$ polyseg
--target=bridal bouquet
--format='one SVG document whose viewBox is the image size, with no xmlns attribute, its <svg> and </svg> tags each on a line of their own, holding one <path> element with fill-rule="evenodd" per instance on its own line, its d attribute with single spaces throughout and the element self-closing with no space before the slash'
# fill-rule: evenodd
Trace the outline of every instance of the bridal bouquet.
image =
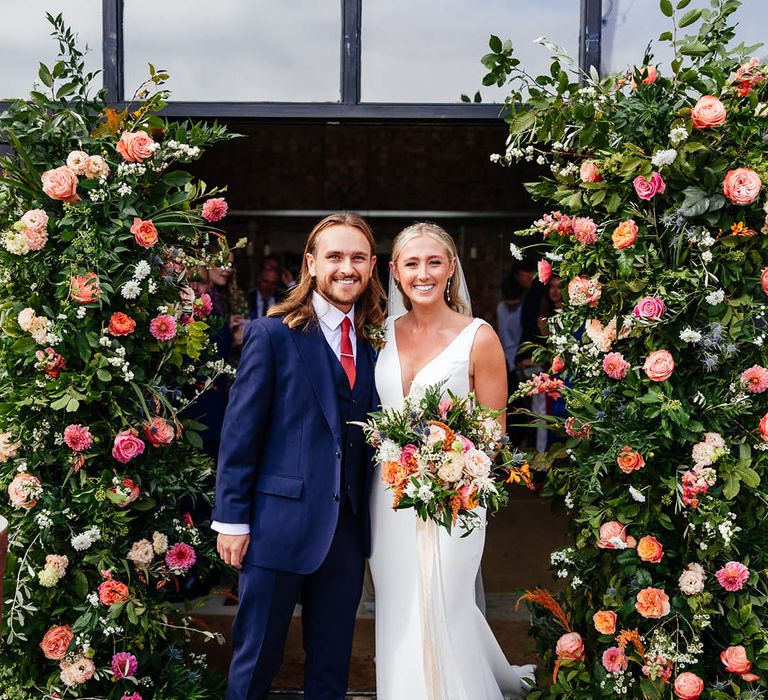
<svg viewBox="0 0 768 700">
<path fill-rule="evenodd" d="M 450 530 L 458 522 L 467 534 L 480 523 L 477 508 L 490 508 L 493 512 L 506 502 L 504 483 L 524 483 L 531 487 L 529 467 L 521 453 L 510 450 L 497 419 L 502 412 L 489 409 L 478 404 L 473 394 L 459 398 L 450 392 L 444 398 L 441 384 L 436 384 L 409 396 L 401 408 L 385 410 L 371 414 L 371 420 L 363 425 L 368 442 L 376 449 L 376 460 L 382 464 L 381 478 L 393 492 L 393 507 L 398 509 L 413 508 L 422 520 L 432 520 Z"/>
</svg>

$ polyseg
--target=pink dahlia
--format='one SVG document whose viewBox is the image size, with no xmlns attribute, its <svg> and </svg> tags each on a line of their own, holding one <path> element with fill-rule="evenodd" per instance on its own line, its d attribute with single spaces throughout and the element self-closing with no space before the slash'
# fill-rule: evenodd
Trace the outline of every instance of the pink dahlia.
<svg viewBox="0 0 768 700">
<path fill-rule="evenodd" d="M 119 680 L 125 678 L 134 676 L 138 668 L 137 658 L 133 654 L 126 652 L 120 652 L 113 655 L 111 665 L 114 680 Z"/>
<path fill-rule="evenodd" d="M 603 361 L 603 368 L 607 375 L 613 379 L 620 380 L 625 377 L 630 367 L 630 363 L 625 360 L 622 353 L 617 352 L 607 353 Z"/>
<path fill-rule="evenodd" d="M 715 576 L 723 588 L 730 592 L 741 590 L 746 583 L 749 577 L 749 570 L 744 564 L 734 561 L 730 561 L 715 573 Z"/>
<path fill-rule="evenodd" d="M 624 652 L 621 648 L 614 646 L 605 650 L 602 656 L 602 664 L 608 673 L 622 673 L 628 668 L 628 660 Z"/>
<path fill-rule="evenodd" d="M 227 214 L 228 206 L 224 198 L 213 198 L 206 201 L 203 205 L 201 214 L 204 219 L 210 222 L 215 222 L 224 218 Z"/>
<path fill-rule="evenodd" d="M 77 424 L 70 424 L 64 430 L 63 434 L 64 442 L 75 452 L 81 452 L 91 448 L 93 437 L 88 427 Z"/>
<path fill-rule="evenodd" d="M 166 564 L 172 569 L 183 571 L 187 571 L 196 563 L 196 554 L 193 547 L 185 543 L 177 543 L 168 549 L 165 556 Z"/>
<path fill-rule="evenodd" d="M 177 330 L 177 324 L 175 318 L 167 314 L 161 314 L 153 319 L 150 323 L 150 333 L 157 339 L 163 341 L 171 340 L 176 336 Z"/>
<path fill-rule="evenodd" d="M 761 393 L 768 389 L 768 370 L 759 365 L 756 365 L 744 371 L 741 376 L 742 383 L 746 384 L 746 391 L 753 393 Z"/>
<path fill-rule="evenodd" d="M 580 243 L 587 245 L 596 243 L 598 241 L 597 226 L 591 218 L 587 217 L 573 217 L 572 224 L 575 237 Z"/>
</svg>

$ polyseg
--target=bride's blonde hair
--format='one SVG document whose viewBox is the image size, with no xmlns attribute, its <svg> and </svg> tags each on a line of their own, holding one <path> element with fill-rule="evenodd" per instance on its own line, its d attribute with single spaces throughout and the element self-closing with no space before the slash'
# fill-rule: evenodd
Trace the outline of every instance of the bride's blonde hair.
<svg viewBox="0 0 768 700">
<path fill-rule="evenodd" d="M 430 222 L 417 222 L 403 229 L 394 239 L 391 257 L 392 262 L 396 264 L 403 247 L 412 240 L 421 236 L 429 236 L 438 242 L 446 249 L 450 262 L 458 260 L 458 252 L 455 242 L 449 233 L 437 224 Z M 449 288 L 446 297 L 446 302 L 450 308 L 462 314 L 469 314 L 470 304 L 460 294 L 457 268 L 449 279 Z M 400 290 L 403 298 L 405 309 L 410 310 L 412 305 L 410 299 Z"/>
</svg>

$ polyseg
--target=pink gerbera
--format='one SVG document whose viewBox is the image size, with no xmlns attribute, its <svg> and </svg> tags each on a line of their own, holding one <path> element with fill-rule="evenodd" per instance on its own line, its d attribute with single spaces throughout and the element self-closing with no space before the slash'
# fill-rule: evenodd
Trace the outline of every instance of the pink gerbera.
<svg viewBox="0 0 768 700">
<path fill-rule="evenodd" d="M 730 561 L 715 573 L 716 578 L 723 588 L 730 592 L 741 590 L 749 578 L 749 570 L 744 564 L 734 561 Z"/>
<path fill-rule="evenodd" d="M 166 314 L 162 314 L 154 318 L 150 323 L 150 333 L 157 339 L 163 341 L 171 340 L 176 336 L 177 330 L 177 323 L 173 316 Z"/>
<path fill-rule="evenodd" d="M 81 452 L 91 448 L 93 437 L 88 427 L 77 424 L 70 424 L 64 430 L 63 434 L 64 442 L 75 452 Z"/>
<path fill-rule="evenodd" d="M 620 380 L 624 378 L 630 366 L 621 353 L 617 352 L 607 353 L 603 361 L 603 368 L 607 375 L 613 379 Z"/>
<path fill-rule="evenodd" d="M 165 560 L 169 568 L 182 571 L 187 571 L 196 563 L 196 554 L 193 547 L 185 543 L 177 543 L 169 548 L 166 553 Z"/>
<path fill-rule="evenodd" d="M 224 198 L 213 198 L 206 201 L 203 205 L 201 214 L 204 219 L 210 222 L 215 222 L 224 218 L 227 214 L 228 206 Z"/>
<path fill-rule="evenodd" d="M 120 652 L 113 655 L 111 665 L 114 680 L 118 680 L 134 676 L 138 668 L 138 663 L 137 659 L 133 654 L 126 652 Z"/>
<path fill-rule="evenodd" d="M 759 365 L 756 365 L 744 371 L 741 376 L 741 380 L 746 386 L 746 391 L 753 393 L 761 393 L 768 389 L 768 370 Z"/>
</svg>

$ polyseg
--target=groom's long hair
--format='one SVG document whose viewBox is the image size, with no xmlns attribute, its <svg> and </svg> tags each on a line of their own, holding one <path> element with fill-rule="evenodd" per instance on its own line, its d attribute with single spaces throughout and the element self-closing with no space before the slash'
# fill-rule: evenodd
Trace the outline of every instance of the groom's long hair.
<svg viewBox="0 0 768 700">
<path fill-rule="evenodd" d="M 267 316 L 283 316 L 283 322 L 291 328 L 307 328 L 317 323 L 317 319 L 312 300 L 312 294 L 315 288 L 315 278 L 310 275 L 307 260 L 307 254 L 316 255 L 317 239 L 321 232 L 334 225 L 346 225 L 357 229 L 362 232 L 370 245 L 371 255 L 375 255 L 375 242 L 372 230 L 366 221 L 359 215 L 349 212 L 337 212 L 329 215 L 319 222 L 312 230 L 307 240 L 304 252 L 299 280 L 284 301 L 270 307 Z M 375 266 L 368 285 L 355 304 L 355 332 L 360 337 L 369 341 L 366 326 L 381 326 L 385 319 L 384 305 L 386 297 Z"/>
</svg>

